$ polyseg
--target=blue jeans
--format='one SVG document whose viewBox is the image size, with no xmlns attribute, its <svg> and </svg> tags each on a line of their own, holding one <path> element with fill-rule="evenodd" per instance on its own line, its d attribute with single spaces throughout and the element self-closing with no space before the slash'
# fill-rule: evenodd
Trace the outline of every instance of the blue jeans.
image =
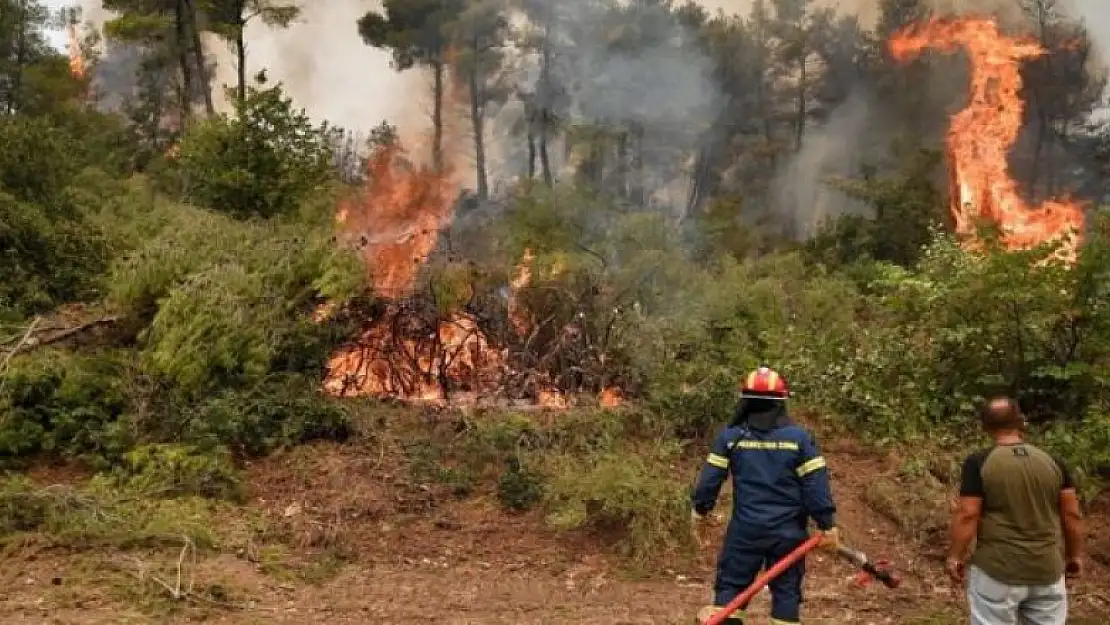
<svg viewBox="0 0 1110 625">
<path fill-rule="evenodd" d="M 1063 577 L 1054 584 L 1039 586 L 1015 586 L 1006 584 L 992 578 L 979 568 L 970 565 L 968 575 L 968 587 L 967 591 L 972 625 L 1065 625 L 1068 611 L 1066 588 Z"/>
</svg>

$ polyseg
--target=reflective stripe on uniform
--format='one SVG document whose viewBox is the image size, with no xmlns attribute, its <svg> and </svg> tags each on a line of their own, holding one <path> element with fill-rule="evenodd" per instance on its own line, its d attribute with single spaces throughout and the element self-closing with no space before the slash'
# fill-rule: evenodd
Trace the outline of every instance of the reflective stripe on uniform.
<svg viewBox="0 0 1110 625">
<path fill-rule="evenodd" d="M 826 467 L 826 461 L 822 456 L 818 456 L 800 465 L 796 471 L 799 477 L 803 477 L 820 469 Z"/>
<path fill-rule="evenodd" d="M 800 621 L 790 621 L 779 619 L 772 618 L 770 621 L 771 625 L 800 625 Z"/>
<path fill-rule="evenodd" d="M 768 441 L 746 440 L 740 440 L 735 443 L 734 447 L 742 449 L 776 450 L 799 451 L 799 443 L 792 441 Z"/>
<path fill-rule="evenodd" d="M 710 453 L 707 458 L 707 463 L 715 467 L 722 469 L 727 469 L 729 465 L 729 458 L 714 453 Z"/>
</svg>

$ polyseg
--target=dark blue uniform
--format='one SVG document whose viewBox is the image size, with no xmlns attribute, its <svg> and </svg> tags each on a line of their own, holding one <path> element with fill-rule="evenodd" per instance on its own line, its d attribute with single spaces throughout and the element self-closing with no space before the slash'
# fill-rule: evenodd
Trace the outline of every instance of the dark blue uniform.
<svg viewBox="0 0 1110 625">
<path fill-rule="evenodd" d="M 734 487 L 733 512 L 718 562 L 715 589 L 715 605 L 722 608 L 753 582 L 761 570 L 785 556 L 808 538 L 807 525 L 811 517 L 822 531 L 834 527 L 835 509 L 825 462 L 812 435 L 800 426 L 787 422 L 768 429 L 755 429 L 744 423 L 725 428 L 716 438 L 692 497 L 693 508 L 702 515 L 714 508 L 722 484 L 731 473 Z M 772 623 L 778 625 L 799 623 L 804 569 L 804 558 L 769 584 L 772 595 Z M 729 621 L 742 622 L 744 605 Z"/>
</svg>

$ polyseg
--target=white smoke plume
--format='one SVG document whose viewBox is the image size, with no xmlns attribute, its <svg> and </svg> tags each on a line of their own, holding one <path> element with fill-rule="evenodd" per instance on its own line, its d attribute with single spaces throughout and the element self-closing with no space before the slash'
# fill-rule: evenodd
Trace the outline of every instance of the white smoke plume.
<svg viewBox="0 0 1110 625">
<path fill-rule="evenodd" d="M 270 27 L 255 19 L 247 27 L 247 79 L 264 69 L 270 82 L 280 82 L 297 105 L 306 109 L 314 119 L 331 123 L 355 131 L 367 131 L 386 118 L 399 126 L 426 123 L 423 113 L 426 77 L 418 70 L 401 73 L 392 70 L 389 53 L 365 45 L 357 31 L 356 21 L 368 11 L 382 8 L 378 0 L 319 0 L 301 3 L 302 15 L 287 29 Z M 226 42 L 207 36 L 208 53 L 215 57 L 214 94 L 226 111 L 222 86 L 235 83 L 236 69 L 234 55 Z M 82 18 L 99 28 L 113 15 L 103 9 L 99 0 L 81 0 Z M 109 53 L 104 61 L 113 66 L 123 60 Z M 109 69 L 114 78 L 123 80 L 123 76 Z M 134 64 L 121 64 L 121 70 Z"/>
</svg>

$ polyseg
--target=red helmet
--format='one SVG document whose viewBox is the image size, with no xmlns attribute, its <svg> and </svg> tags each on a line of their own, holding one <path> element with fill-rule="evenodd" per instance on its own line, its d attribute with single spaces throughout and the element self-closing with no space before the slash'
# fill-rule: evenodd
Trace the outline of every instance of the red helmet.
<svg viewBox="0 0 1110 625">
<path fill-rule="evenodd" d="M 785 399 L 791 395 L 786 381 L 780 374 L 766 366 L 762 366 L 746 376 L 741 386 L 741 396 L 747 398 Z"/>
</svg>

